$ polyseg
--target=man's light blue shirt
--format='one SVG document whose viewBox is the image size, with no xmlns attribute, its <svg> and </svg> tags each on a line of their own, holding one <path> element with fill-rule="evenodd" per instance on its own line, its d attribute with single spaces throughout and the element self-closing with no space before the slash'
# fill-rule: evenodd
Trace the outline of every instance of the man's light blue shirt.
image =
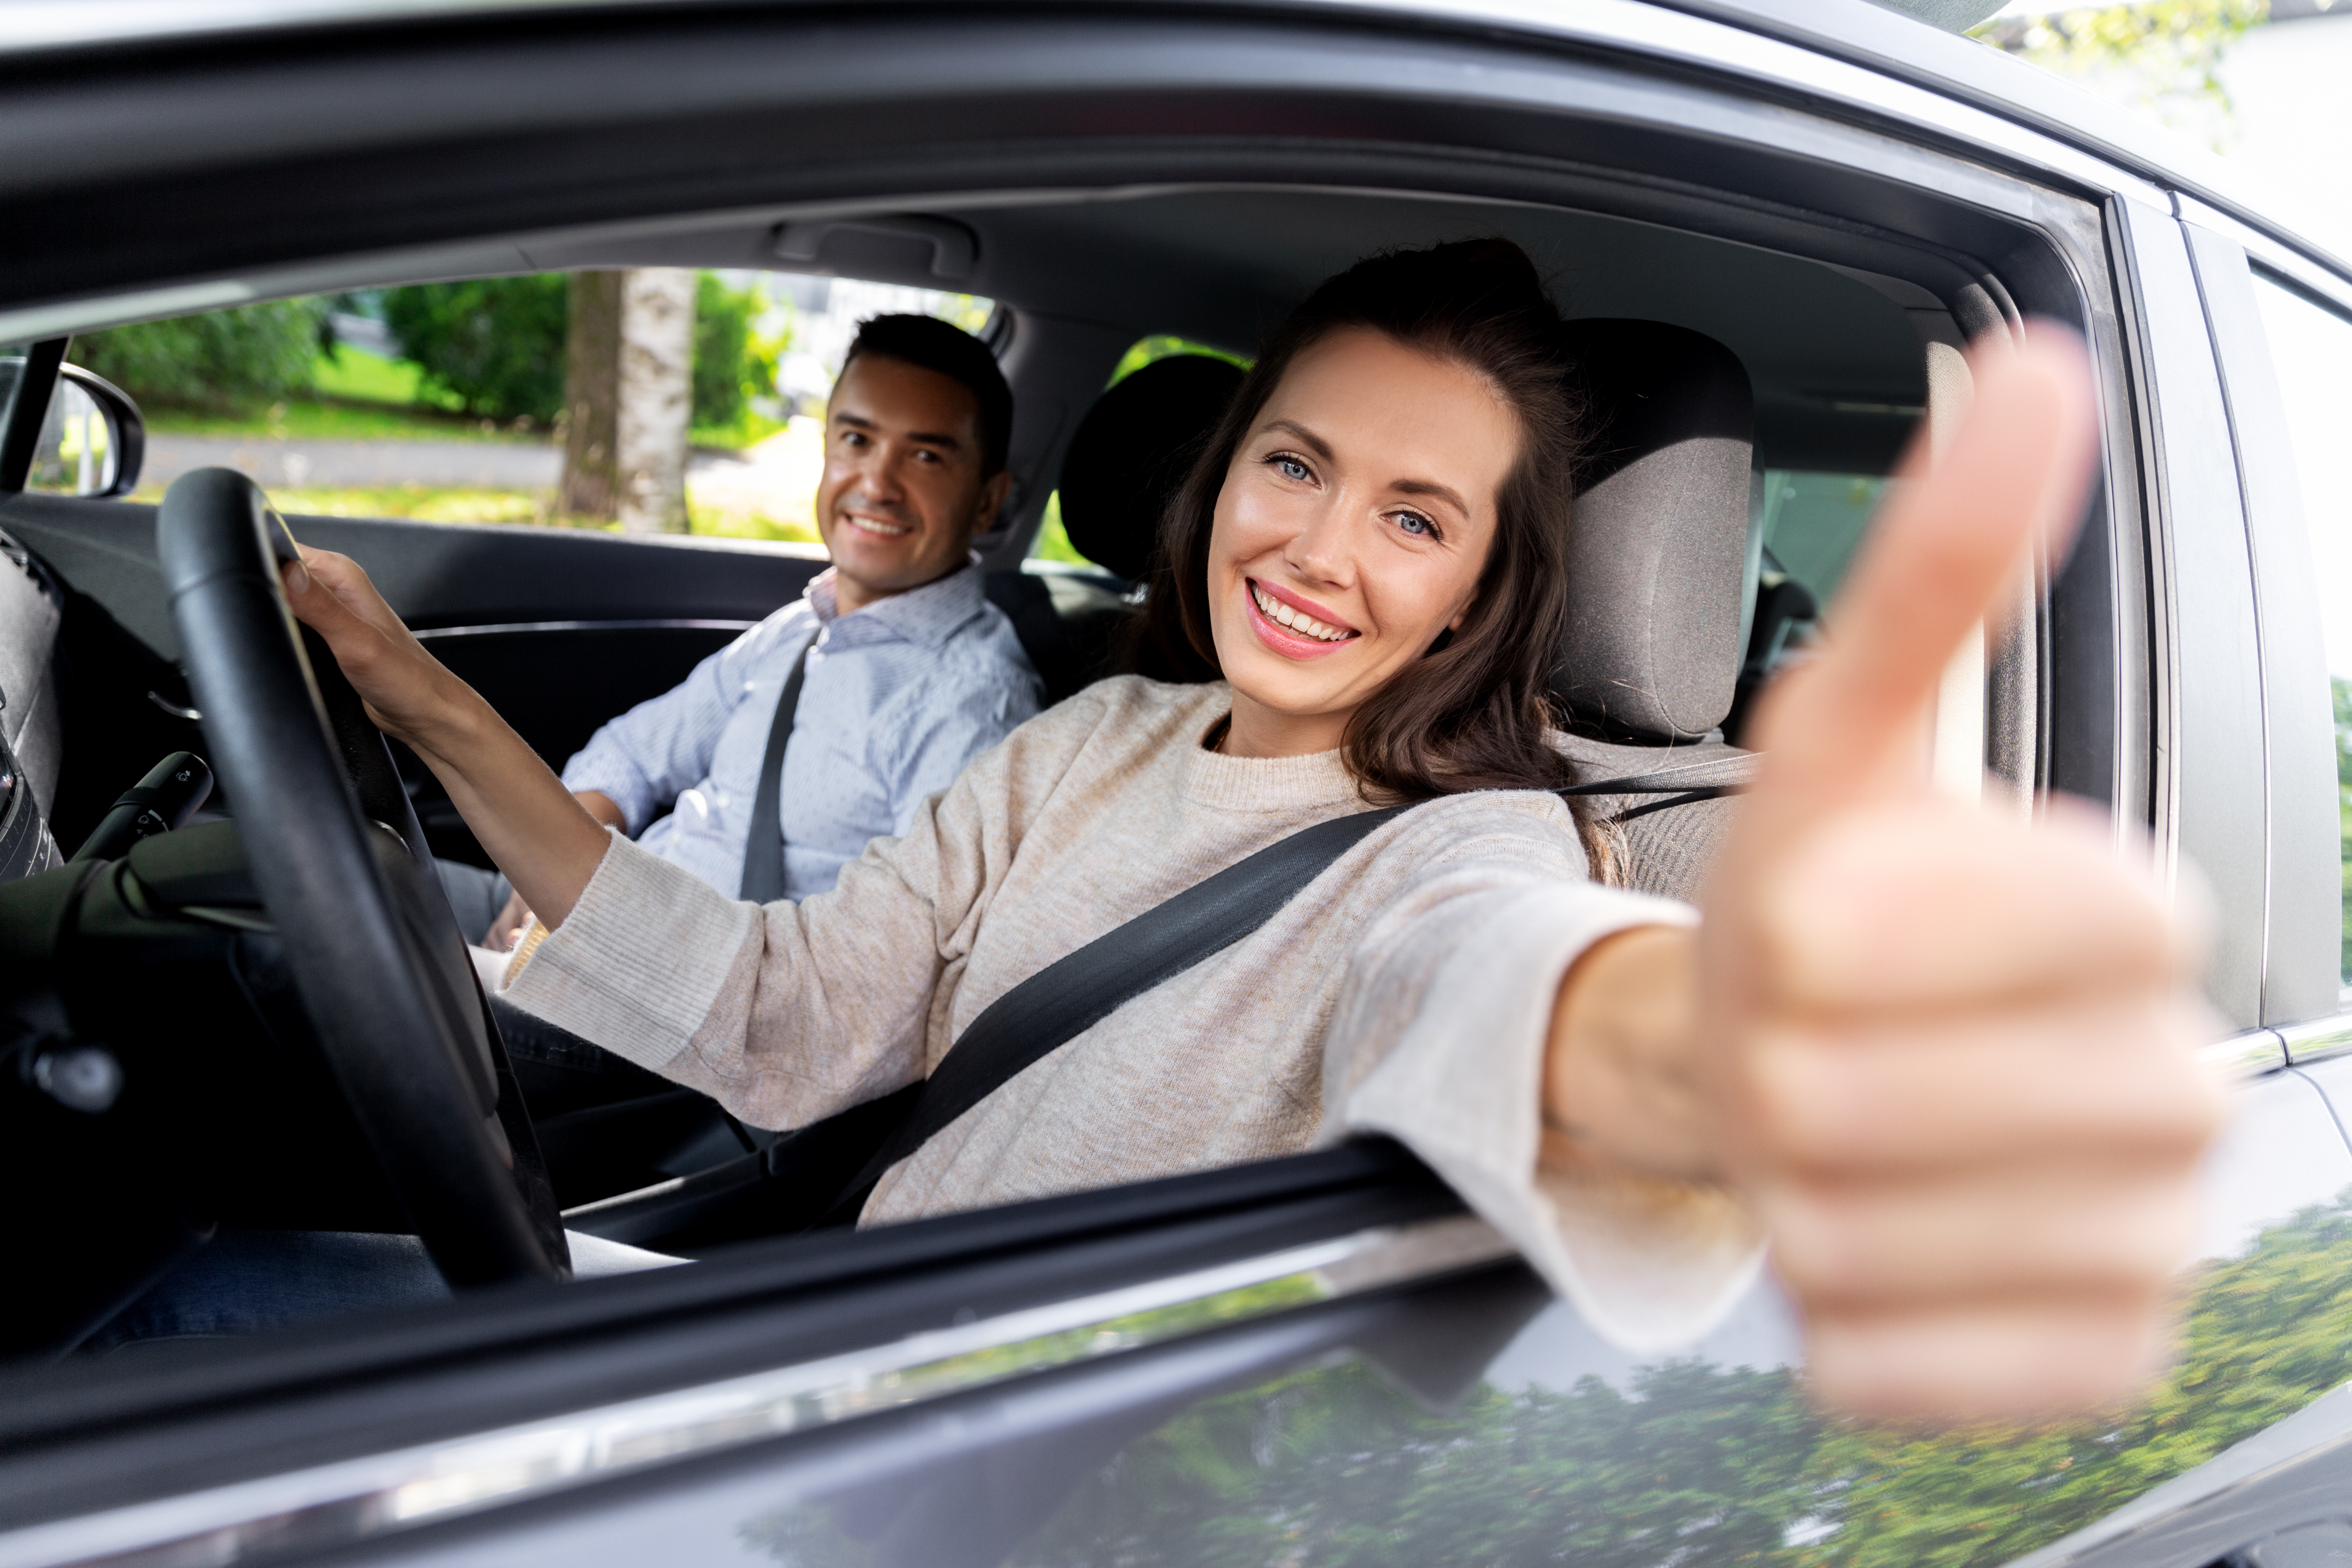
<svg viewBox="0 0 2352 1568">
<path fill-rule="evenodd" d="M 814 581 L 803 595 L 698 665 L 681 685 L 604 725 L 563 769 L 562 783 L 573 792 L 598 790 L 617 804 L 640 843 L 734 897 L 741 884 L 744 849 L 770 732 L 782 686 L 802 649 L 813 643 L 782 771 L 780 801 L 786 897 L 796 900 L 833 888 L 840 869 L 875 837 L 903 835 L 923 798 L 952 783 L 969 760 L 1039 710 L 1042 688 L 1007 618 L 985 599 L 976 566 L 841 615 L 830 570 Z M 675 796 L 671 814 L 647 825 L 655 811 Z"/>
</svg>

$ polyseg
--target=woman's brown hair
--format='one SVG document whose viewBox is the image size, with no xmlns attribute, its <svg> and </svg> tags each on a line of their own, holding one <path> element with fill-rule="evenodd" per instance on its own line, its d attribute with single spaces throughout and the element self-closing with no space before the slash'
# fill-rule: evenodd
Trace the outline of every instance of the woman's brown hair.
<svg viewBox="0 0 2352 1568">
<path fill-rule="evenodd" d="M 1362 328 L 1479 374 L 1517 416 L 1521 446 L 1497 496 L 1497 525 L 1475 598 L 1459 629 L 1443 636 L 1356 710 L 1344 735 L 1343 757 L 1367 798 L 1385 804 L 1486 789 L 1559 790 L 1579 782 L 1577 767 L 1553 742 L 1559 721 L 1548 692 L 1567 613 L 1566 556 L 1572 476 L 1580 455 L 1582 415 L 1561 349 L 1562 321 L 1528 258 L 1507 239 L 1481 239 L 1377 255 L 1323 282 L 1274 334 L 1209 437 L 1165 515 L 1135 647 L 1135 667 L 1168 679 L 1220 679 L 1208 605 L 1208 565 L 1214 507 L 1234 454 L 1293 362 L 1332 332 Z M 1595 877 L 1614 879 L 1613 837 L 1571 801 Z"/>
</svg>

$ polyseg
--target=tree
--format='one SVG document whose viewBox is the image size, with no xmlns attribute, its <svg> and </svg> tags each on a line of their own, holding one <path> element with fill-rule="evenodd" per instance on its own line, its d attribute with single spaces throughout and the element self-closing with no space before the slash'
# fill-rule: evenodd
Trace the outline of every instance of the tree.
<svg viewBox="0 0 2352 1568">
<path fill-rule="evenodd" d="M 691 375 L 696 277 L 689 268 L 633 268 L 623 275 L 616 435 L 620 490 L 618 515 L 624 531 L 685 532 L 688 523 L 684 485 L 691 401 Z"/>
<path fill-rule="evenodd" d="M 703 272 L 697 281 L 692 375 L 692 425 L 702 427 L 732 426 L 743 416 L 752 396 L 774 396 L 777 361 L 785 345 L 783 340 L 761 335 L 755 325 L 763 302 L 756 289 L 729 287 L 716 273 Z"/>
<path fill-rule="evenodd" d="M 419 364 L 431 382 L 454 395 L 467 413 L 501 420 L 525 419 L 550 424 L 563 406 L 569 279 L 563 273 L 544 274 L 394 288 L 383 292 L 384 320 L 407 357 Z"/>
<path fill-rule="evenodd" d="M 2110 100 L 2150 114 L 2171 128 L 2219 145 L 2227 139 L 2232 106 L 2217 70 L 2226 46 L 2269 16 L 2269 0 L 2142 0 L 2028 17 L 1998 17 L 1973 29 L 1971 35 L 2059 74 L 2069 76 Z"/>
<path fill-rule="evenodd" d="M 565 355 L 564 458 L 558 510 L 567 517 L 588 521 L 609 521 L 618 515 L 617 418 L 623 274 L 617 271 L 585 271 L 572 275 L 570 287 Z"/>
<path fill-rule="evenodd" d="M 303 297 L 101 331 L 76 337 L 70 348 L 73 362 L 113 382 L 142 402 L 226 412 L 298 394 L 309 388 L 329 306 L 325 299 Z"/>
</svg>

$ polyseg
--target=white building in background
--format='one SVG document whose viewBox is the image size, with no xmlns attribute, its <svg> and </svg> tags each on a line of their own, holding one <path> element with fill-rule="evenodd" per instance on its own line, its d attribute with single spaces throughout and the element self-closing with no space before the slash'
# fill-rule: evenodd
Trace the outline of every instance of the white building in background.
<svg viewBox="0 0 2352 1568">
<path fill-rule="evenodd" d="M 2222 55 L 2217 72 L 2231 99 L 2234 124 L 2221 149 L 2232 163 L 2243 163 L 2276 191 L 2280 216 L 2339 257 L 2352 258 L 2352 0 L 2273 0 L 2273 21 L 2249 30 Z"/>
<path fill-rule="evenodd" d="M 2137 112 L 2168 119 L 2170 132 L 2207 147 L 2241 169 L 2247 194 L 2268 213 L 2344 258 L 2352 258 L 2352 0 L 2270 0 L 2270 21 L 2255 26 L 2222 48 L 2215 72 L 2230 103 L 2204 103 L 2129 67 L 2075 77 L 2080 86 Z M 2000 12 L 1996 26 L 2084 9 L 2050 0 L 2013 0 Z M 2164 110 L 2151 107 L 2151 97 L 2166 98 Z"/>
<path fill-rule="evenodd" d="M 787 402 L 803 409 L 821 405 L 828 396 L 859 323 L 879 314 L 897 313 L 934 315 L 971 329 L 978 328 L 992 306 L 991 301 L 969 296 L 895 285 L 804 274 L 771 273 L 762 275 L 770 296 L 790 310 L 793 342 L 779 365 L 778 390 Z"/>
</svg>

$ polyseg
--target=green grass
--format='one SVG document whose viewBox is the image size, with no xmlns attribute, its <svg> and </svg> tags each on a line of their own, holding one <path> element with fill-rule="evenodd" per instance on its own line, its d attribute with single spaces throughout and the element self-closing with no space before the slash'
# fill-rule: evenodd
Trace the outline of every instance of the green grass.
<svg viewBox="0 0 2352 1568">
<path fill-rule="evenodd" d="M 373 440 L 539 442 L 547 437 L 459 416 L 375 404 L 296 398 L 245 413 L 224 415 L 166 409 L 147 411 L 146 427 L 158 434 L 248 438 L 271 442 L 310 439 Z"/>
<path fill-rule="evenodd" d="M 691 447 L 732 451 L 748 448 L 785 429 L 787 422 L 766 416 L 747 407 L 734 421 L 723 426 L 694 425 L 688 433 Z"/>
<path fill-rule="evenodd" d="M 462 415 L 462 408 L 452 395 L 426 385 L 422 367 L 412 361 L 397 360 L 346 343 L 339 345 L 332 353 L 320 353 L 313 363 L 312 387 L 320 396 L 352 401 L 438 408 Z"/>
<path fill-rule="evenodd" d="M 310 395 L 229 414 L 159 407 L 146 412 L 146 426 L 159 434 L 236 437 L 272 441 L 324 439 L 546 442 L 553 433 L 526 419 L 505 423 L 465 415 L 449 395 L 426 384 L 420 365 L 345 344 L 331 354 L 320 353 L 313 362 Z M 695 426 L 688 433 L 692 447 L 731 451 L 749 447 L 783 429 L 784 423 L 747 408 L 737 419 L 724 426 Z"/>
</svg>

